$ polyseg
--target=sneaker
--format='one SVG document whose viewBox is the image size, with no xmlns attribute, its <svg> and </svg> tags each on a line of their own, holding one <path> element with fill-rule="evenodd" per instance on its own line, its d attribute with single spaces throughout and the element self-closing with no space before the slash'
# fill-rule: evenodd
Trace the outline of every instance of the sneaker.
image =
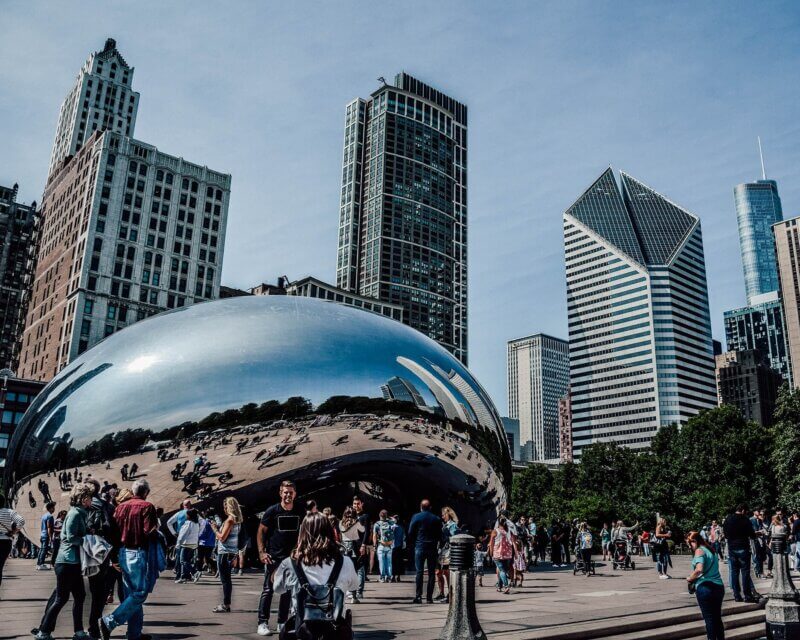
<svg viewBox="0 0 800 640">
<path fill-rule="evenodd" d="M 192 580 L 195 584 L 196 583 L 200 580 L 202 576 L 202 572 L 198 571 L 192 576 Z"/>
<path fill-rule="evenodd" d="M 363 598 L 363 595 L 359 596 L 360 595 L 354 595 L 351 601 L 352 604 L 360 604 L 361 602 L 361 598 Z"/>
<path fill-rule="evenodd" d="M 411 603 L 414 604 L 422 604 L 422 599 L 419 597 L 415 597 L 412 601 Z"/>
<path fill-rule="evenodd" d="M 82 630 L 77 632 L 73 635 L 72 640 L 90 640 L 91 636 L 87 632 Z"/>
<path fill-rule="evenodd" d="M 242 569 L 239 569 L 237 573 L 238 576 L 243 576 L 244 573 Z"/>
<path fill-rule="evenodd" d="M 220 604 L 215 607 L 212 611 L 214 613 L 230 613 L 231 610 L 229 605 Z"/>
<path fill-rule="evenodd" d="M 51 634 L 46 632 L 41 631 L 37 631 L 37 632 L 34 636 L 35 640 L 53 640 L 53 638 Z"/>
<path fill-rule="evenodd" d="M 103 617 L 99 618 L 99 627 L 100 633 L 102 640 L 109 640 L 111 635 L 111 631 Z"/>
<path fill-rule="evenodd" d="M 664 574 L 660 574 L 662 575 L 659 575 L 659 579 L 664 580 L 662 579 L 667 579 L 668 576 Z"/>
<path fill-rule="evenodd" d="M 257 630 L 257 634 L 261 636 L 267 636 L 272 635 L 272 631 L 269 627 L 267 622 L 263 622 L 258 624 Z"/>
<path fill-rule="evenodd" d="M 186 582 L 186 580 L 184 579 L 177 579 L 179 580 L 175 580 L 175 584 L 185 584 Z"/>
</svg>

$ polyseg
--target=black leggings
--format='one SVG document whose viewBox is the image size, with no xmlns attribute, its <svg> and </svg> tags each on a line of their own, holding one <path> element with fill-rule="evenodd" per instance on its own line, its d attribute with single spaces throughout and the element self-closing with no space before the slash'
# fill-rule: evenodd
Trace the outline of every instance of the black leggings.
<svg viewBox="0 0 800 640">
<path fill-rule="evenodd" d="M 0 542 L 0 585 L 2 585 L 3 571 L 4 566 L 12 548 L 12 544 L 11 540 L 7 539 L 2 539 Z"/>
<path fill-rule="evenodd" d="M 83 619 L 83 607 L 85 596 L 83 577 L 80 564 L 68 564 L 60 563 L 55 565 L 56 585 L 54 593 L 46 609 L 39 628 L 41 632 L 51 633 L 55 629 L 56 621 L 61 610 L 72 595 L 73 599 L 73 606 L 72 610 L 74 631 L 78 632 L 84 630 Z"/>
<path fill-rule="evenodd" d="M 232 595 L 232 588 L 231 567 L 232 561 L 236 556 L 236 554 L 224 553 L 219 553 L 217 560 L 220 581 L 222 585 L 223 593 L 223 604 L 230 607 Z"/>
</svg>

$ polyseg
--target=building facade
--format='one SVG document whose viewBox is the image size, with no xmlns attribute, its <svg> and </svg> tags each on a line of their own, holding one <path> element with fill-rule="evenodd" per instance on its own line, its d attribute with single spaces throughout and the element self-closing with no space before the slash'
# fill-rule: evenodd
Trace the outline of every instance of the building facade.
<svg viewBox="0 0 800 640">
<path fill-rule="evenodd" d="M 570 356 L 570 378 L 574 458 L 579 459 L 582 448 L 594 442 L 609 441 L 633 448 L 647 448 L 656 431 L 663 425 L 683 423 L 702 410 L 716 405 L 714 366 L 705 265 L 700 219 L 623 172 L 619 185 L 610 167 L 592 184 L 564 214 L 564 228 Z"/>
<path fill-rule="evenodd" d="M 778 392 L 784 380 L 756 350 L 730 352 L 716 356 L 716 378 L 720 405 L 731 405 L 737 407 L 745 418 L 766 426 L 772 425 Z"/>
<path fill-rule="evenodd" d="M 11 188 L 0 186 L 0 369 L 8 368 L 12 370 L 17 369 L 21 339 L 25 320 L 37 255 L 39 231 L 39 215 L 36 204 L 26 205 L 16 201 L 18 189 L 16 184 Z"/>
<path fill-rule="evenodd" d="M 21 379 L 14 376 L 12 371 L 3 368 L 0 372 L 0 469 L 5 466 L 6 455 L 11 437 L 28 407 L 39 392 L 44 387 L 44 383 L 30 380 Z"/>
<path fill-rule="evenodd" d="M 466 365 L 467 359 L 467 107 L 405 73 L 399 73 L 392 85 L 384 84 L 367 99 L 355 99 L 346 109 L 336 284 L 340 289 L 403 307 L 403 322 L 436 340 Z"/>
<path fill-rule="evenodd" d="M 793 378 L 789 347 L 789 337 L 784 312 L 784 306 L 776 291 L 758 298 L 764 301 L 738 309 L 724 312 L 724 324 L 728 351 L 742 351 L 757 350 L 775 371 L 792 385 Z"/>
<path fill-rule="evenodd" d="M 565 395 L 559 399 L 558 409 L 559 458 L 562 463 L 574 461 L 573 452 L 572 420 L 571 391 L 568 389 Z"/>
<path fill-rule="evenodd" d="M 541 462 L 557 459 L 559 455 L 558 438 L 558 401 L 566 393 L 569 383 L 569 345 L 566 341 L 542 334 L 509 341 L 507 347 L 507 365 L 508 405 L 510 418 L 519 420 L 519 460 Z"/>
<path fill-rule="evenodd" d="M 94 134 L 48 183 L 43 199 L 39 256 L 21 351 L 20 376 L 45 381 L 53 377 L 76 356 L 115 331 L 155 313 L 218 297 L 230 190 L 230 176 L 158 151 L 157 147 L 108 131 Z"/>
<path fill-rule="evenodd" d="M 61 105 L 51 157 L 48 175 L 52 177 L 59 170 L 66 159 L 76 154 L 96 130 L 107 130 L 133 137 L 140 95 L 132 89 L 133 67 L 129 66 L 117 49 L 115 39 L 108 38 L 103 50 L 90 54 L 77 76 L 72 88 Z"/>
<path fill-rule="evenodd" d="M 800 236 L 798 232 L 798 222 L 800 218 L 796 217 L 773 225 L 780 287 L 779 291 L 785 325 L 785 342 L 787 351 L 790 376 L 783 375 L 790 383 L 796 385 L 800 380 Z"/>
<path fill-rule="evenodd" d="M 772 226 L 782 220 L 782 208 L 776 181 L 763 179 L 753 182 L 740 184 L 735 187 L 734 194 L 740 242 L 740 246 L 748 305 L 754 304 L 754 298 L 778 290 L 778 281 L 777 264 L 772 230 Z"/>
<path fill-rule="evenodd" d="M 506 436 L 506 439 L 509 447 L 509 451 L 514 462 L 520 462 L 519 437 L 519 431 L 520 427 L 519 420 L 506 417 L 501 417 L 502 422 Z"/>
</svg>

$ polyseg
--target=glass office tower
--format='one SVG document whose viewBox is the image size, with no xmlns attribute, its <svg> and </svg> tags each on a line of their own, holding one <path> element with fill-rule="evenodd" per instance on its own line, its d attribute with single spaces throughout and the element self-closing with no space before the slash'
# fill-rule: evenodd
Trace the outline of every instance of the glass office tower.
<svg viewBox="0 0 800 640">
<path fill-rule="evenodd" d="M 683 423 L 703 409 L 716 406 L 717 398 L 702 235 L 699 219 L 630 176 L 621 173 L 621 189 L 609 167 L 564 214 L 573 442 L 575 459 L 579 459 L 582 448 L 594 442 L 611 441 L 633 448 L 647 448 L 656 431 L 665 424 Z"/>
<path fill-rule="evenodd" d="M 738 184 L 734 191 L 740 242 L 740 246 L 748 305 L 753 304 L 755 297 L 775 291 L 779 288 L 775 248 L 772 230 L 772 225 L 782 220 L 782 209 L 776 181 L 763 179 L 755 182 Z"/>
<path fill-rule="evenodd" d="M 355 99 L 346 110 L 337 264 L 337 287 L 404 307 L 403 321 L 441 344 L 465 364 L 467 359 L 467 107 L 405 73 L 399 73 L 393 85 L 384 84 L 367 99 Z"/>
</svg>

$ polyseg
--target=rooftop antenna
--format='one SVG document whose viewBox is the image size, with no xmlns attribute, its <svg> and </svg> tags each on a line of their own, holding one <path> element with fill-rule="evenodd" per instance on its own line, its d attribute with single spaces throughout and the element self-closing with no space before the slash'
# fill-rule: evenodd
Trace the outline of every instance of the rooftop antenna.
<svg viewBox="0 0 800 640">
<path fill-rule="evenodd" d="M 759 152 L 761 165 L 762 175 L 762 180 L 766 180 L 765 168 L 761 143 L 760 136 L 757 137 L 758 142 Z"/>
</svg>

